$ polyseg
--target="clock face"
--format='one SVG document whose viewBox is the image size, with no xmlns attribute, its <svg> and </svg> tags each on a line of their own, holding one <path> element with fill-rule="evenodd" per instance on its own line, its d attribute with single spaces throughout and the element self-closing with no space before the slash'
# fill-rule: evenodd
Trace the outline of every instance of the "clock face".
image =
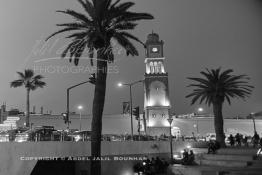
<svg viewBox="0 0 262 175">
<path fill-rule="evenodd" d="M 157 51 L 158 53 L 158 48 L 157 47 L 153 47 L 152 50 L 152 52 L 156 53 Z"/>
<path fill-rule="evenodd" d="M 148 49 L 149 53 L 149 55 L 147 56 L 154 58 L 161 57 L 161 46 L 157 45 L 150 45 Z"/>
</svg>

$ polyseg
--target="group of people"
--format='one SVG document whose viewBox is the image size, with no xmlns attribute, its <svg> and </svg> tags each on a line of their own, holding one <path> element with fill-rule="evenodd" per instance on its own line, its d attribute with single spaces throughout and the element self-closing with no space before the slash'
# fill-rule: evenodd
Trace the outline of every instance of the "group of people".
<svg viewBox="0 0 262 175">
<path fill-rule="evenodd" d="M 231 146 L 241 146 L 243 145 L 248 147 L 249 146 L 248 141 L 248 136 L 244 136 L 241 134 L 237 133 L 234 137 L 231 133 L 230 136 L 228 138 L 229 142 Z M 249 137 L 251 138 L 251 143 L 252 143 L 254 148 L 262 145 L 262 138 L 260 138 L 259 134 L 256 132 L 255 132 L 253 137 Z"/>
<path fill-rule="evenodd" d="M 247 136 L 243 136 L 242 134 L 237 133 L 234 137 L 231 133 L 230 136 L 228 138 L 229 142 L 231 146 L 242 146 L 243 143 L 244 146 L 248 146 L 248 138 Z"/>
<path fill-rule="evenodd" d="M 152 175 L 161 173 L 165 173 L 166 170 L 169 165 L 167 161 L 165 159 L 161 159 L 158 157 L 155 158 L 153 157 L 152 156 L 151 160 L 148 158 L 144 161 L 136 164 L 134 167 L 134 172 L 142 172 L 146 175 Z"/>
<path fill-rule="evenodd" d="M 185 165 L 194 165 L 195 163 L 195 156 L 193 150 L 191 150 L 188 152 L 185 148 L 183 152 L 182 164 Z"/>
</svg>

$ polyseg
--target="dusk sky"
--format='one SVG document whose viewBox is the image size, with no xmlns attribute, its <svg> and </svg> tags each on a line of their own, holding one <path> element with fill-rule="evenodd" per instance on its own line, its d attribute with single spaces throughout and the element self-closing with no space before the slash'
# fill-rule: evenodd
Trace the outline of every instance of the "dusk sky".
<svg viewBox="0 0 262 175">
<path fill-rule="evenodd" d="M 233 68 L 236 74 L 246 74 L 251 77 L 251 83 L 255 88 L 251 97 L 245 101 L 237 99 L 232 101 L 232 105 L 225 104 L 224 111 L 225 116 L 247 115 L 251 112 L 262 111 L 262 5 L 261 0 L 137 0 L 134 11 L 151 13 L 155 18 L 154 20 L 140 22 L 137 28 L 133 33 L 144 42 L 148 34 L 153 31 L 159 34 L 160 38 L 165 42 L 164 51 L 166 60 L 165 65 L 169 75 L 170 98 L 172 103 L 172 112 L 178 114 L 195 112 L 198 107 L 202 106 L 206 112 L 213 112 L 204 105 L 190 106 L 190 100 L 184 97 L 193 90 L 185 87 L 191 82 L 185 78 L 200 76 L 199 72 L 207 68 L 220 68 L 224 69 Z M 75 67 L 66 60 L 59 59 L 58 51 L 70 41 L 62 39 L 66 35 L 59 35 L 48 42 L 49 50 L 37 53 L 35 47 L 39 41 L 44 45 L 44 39 L 52 33 L 58 30 L 55 24 L 73 21 L 70 17 L 54 12 L 58 10 L 64 10 L 69 8 L 83 12 L 77 0 L 3 0 L 0 6 L 0 19 L 1 23 L 0 32 L 0 56 L 1 60 L 0 67 L 0 78 L 1 82 L 0 95 L 0 103 L 6 101 L 8 109 L 13 108 L 25 109 L 26 92 L 24 88 L 10 89 L 10 82 L 17 78 L 16 71 L 22 71 L 26 68 L 36 69 L 36 73 L 44 74 L 47 87 L 43 89 L 39 89 L 31 93 L 31 109 L 34 104 L 39 112 L 41 105 L 45 110 L 51 110 L 55 113 L 65 112 L 66 106 L 66 87 L 88 80 L 91 71 L 87 71 L 88 68 L 92 69 L 87 60 L 81 60 L 79 65 L 81 69 Z M 141 54 L 137 57 L 127 57 L 122 54 L 116 56 L 116 62 L 110 65 L 114 70 L 108 75 L 107 92 L 104 114 L 116 114 L 122 112 L 122 102 L 129 99 L 128 89 L 116 87 L 118 82 L 130 82 L 143 79 L 145 68 L 144 60 L 145 56 L 143 46 L 136 44 Z M 70 111 L 75 111 L 77 105 L 82 104 L 84 108 L 84 113 L 91 113 L 94 87 L 88 83 L 71 91 Z M 143 85 L 136 85 L 133 92 L 135 106 L 143 107 Z M 65 68 L 69 68 L 74 71 L 67 72 Z"/>
</svg>

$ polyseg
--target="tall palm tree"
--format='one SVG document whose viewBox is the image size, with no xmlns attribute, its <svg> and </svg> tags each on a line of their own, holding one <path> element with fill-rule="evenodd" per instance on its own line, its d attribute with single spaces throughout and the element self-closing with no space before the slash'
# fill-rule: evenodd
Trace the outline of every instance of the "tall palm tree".
<svg viewBox="0 0 262 175">
<path fill-rule="evenodd" d="M 15 88 L 23 86 L 26 88 L 26 94 L 27 92 L 26 101 L 26 127 L 30 127 L 29 119 L 30 117 L 30 91 L 33 91 L 39 88 L 43 88 L 47 84 L 41 80 L 44 78 L 42 75 L 34 75 L 34 71 L 30 69 L 27 69 L 23 72 L 17 72 L 19 79 L 12 81 L 10 84 L 11 87 Z"/>
<path fill-rule="evenodd" d="M 214 124 L 216 135 L 216 139 L 221 145 L 223 148 L 225 145 L 225 138 L 223 126 L 223 117 L 222 110 L 223 104 L 226 100 L 231 105 L 231 98 L 239 98 L 244 99 L 250 95 L 254 87 L 249 85 L 248 84 L 249 77 L 245 75 L 232 75 L 233 70 L 229 69 L 222 72 L 220 68 L 216 69 L 212 69 L 200 72 L 204 78 L 187 78 L 194 81 L 195 83 L 189 85 L 188 87 L 193 87 L 195 88 L 192 93 L 186 96 L 186 98 L 193 97 L 192 100 L 191 105 L 199 100 L 200 104 L 204 101 L 208 106 L 213 105 L 214 120 Z"/>
<path fill-rule="evenodd" d="M 105 99 L 108 64 L 114 61 L 114 58 L 112 40 L 117 41 L 125 50 L 127 55 L 138 56 L 138 51 L 130 40 L 130 39 L 143 44 L 138 38 L 127 32 L 127 30 L 133 30 L 137 25 L 136 21 L 153 19 L 152 14 L 131 12 L 130 8 L 134 6 L 135 2 L 119 2 L 122 0 L 111 1 L 113 0 L 78 0 L 86 13 L 80 13 L 73 10 L 57 11 L 70 16 L 74 18 L 73 23 L 57 24 L 57 26 L 65 27 L 64 28 L 54 33 L 46 39 L 48 39 L 58 34 L 66 32 L 74 32 L 65 38 L 68 38 L 72 40 L 67 46 L 61 56 L 63 59 L 68 55 L 70 63 L 72 59 L 77 66 L 80 58 L 85 51 L 89 52 L 90 62 L 93 67 L 93 59 L 95 52 L 97 56 L 96 63 L 97 70 L 96 73 L 96 80 L 93 104 L 93 110 L 92 108 L 93 115 L 91 127 L 92 132 L 91 137 L 91 153 L 92 157 L 98 157 L 101 153 L 101 141 L 102 117 Z M 92 162 L 91 169 L 91 174 L 100 174 L 100 162 Z"/>
</svg>

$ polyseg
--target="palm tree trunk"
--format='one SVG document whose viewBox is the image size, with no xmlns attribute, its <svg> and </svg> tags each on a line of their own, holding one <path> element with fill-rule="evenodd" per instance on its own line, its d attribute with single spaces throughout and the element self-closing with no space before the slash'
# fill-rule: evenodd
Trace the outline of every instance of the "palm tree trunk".
<svg viewBox="0 0 262 175">
<path fill-rule="evenodd" d="M 92 159 L 101 156 L 101 141 L 102 123 L 102 119 L 104 107 L 106 88 L 107 68 L 107 61 L 105 61 L 105 57 L 106 57 L 105 53 L 101 50 L 99 50 L 97 56 L 98 57 L 97 64 L 97 77 L 96 81 L 94 98 L 93 103 L 93 110 L 92 108 L 93 115 L 91 127 L 91 132 L 92 130 L 91 137 L 91 153 Z M 100 175 L 101 173 L 101 161 L 91 161 L 91 174 L 94 175 Z"/>
<path fill-rule="evenodd" d="M 223 121 L 222 106 L 223 106 L 222 102 L 217 102 L 213 104 L 214 120 L 214 124 L 216 136 L 216 140 L 219 142 L 221 147 L 225 147 L 225 143 L 224 126 Z"/>
<path fill-rule="evenodd" d="M 30 115 L 30 98 L 29 93 L 30 95 L 30 89 L 27 89 L 27 93 L 26 104 L 26 127 L 30 127 L 29 119 Z"/>
</svg>

